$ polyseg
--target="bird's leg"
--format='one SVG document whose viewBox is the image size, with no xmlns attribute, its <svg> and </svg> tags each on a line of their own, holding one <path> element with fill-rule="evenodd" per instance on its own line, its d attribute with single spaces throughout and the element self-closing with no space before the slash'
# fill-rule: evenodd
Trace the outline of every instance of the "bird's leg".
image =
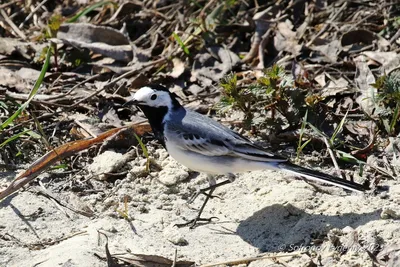
<svg viewBox="0 0 400 267">
<path fill-rule="evenodd" d="M 205 218 L 201 218 L 201 215 L 209 199 L 215 197 L 212 194 L 216 188 L 234 181 L 235 176 L 232 174 L 228 174 L 228 179 L 222 182 L 218 183 L 214 183 L 210 182 L 211 185 L 209 187 L 198 190 L 194 196 L 189 200 L 191 204 L 197 196 L 200 194 L 204 194 L 206 197 L 195 219 L 193 219 L 185 223 L 180 224 L 176 224 L 176 226 L 181 227 L 187 226 L 190 225 L 190 229 L 192 229 L 196 226 L 197 222 L 211 222 L 213 218 L 214 220 L 216 217 Z"/>
<path fill-rule="evenodd" d="M 206 198 L 201 207 L 196 217 L 196 218 L 193 219 L 184 223 L 179 224 L 175 224 L 177 227 L 182 228 L 180 227 L 191 226 L 188 228 L 192 229 L 196 226 L 198 222 L 211 222 L 212 220 L 213 219 L 217 217 L 201 218 L 201 215 L 208 201 L 211 197 L 212 192 L 216 189 L 214 188 L 213 188 L 209 190 L 210 191 L 206 194 Z"/>
<path fill-rule="evenodd" d="M 211 195 L 212 191 L 214 191 L 216 188 L 221 186 L 232 182 L 234 180 L 230 179 L 228 179 L 222 182 L 211 185 L 208 187 L 197 190 L 197 192 L 188 200 L 188 204 L 189 204 L 193 203 L 196 198 L 201 194 L 205 195 L 206 197 L 211 198 L 216 197 Z M 208 191 L 210 192 L 207 192 Z"/>
</svg>

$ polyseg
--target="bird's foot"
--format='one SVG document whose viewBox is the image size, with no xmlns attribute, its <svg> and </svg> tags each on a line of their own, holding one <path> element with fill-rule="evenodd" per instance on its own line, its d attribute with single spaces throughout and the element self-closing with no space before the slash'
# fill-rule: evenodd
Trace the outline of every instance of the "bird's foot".
<svg viewBox="0 0 400 267">
<path fill-rule="evenodd" d="M 178 224 L 174 224 L 179 228 L 180 228 L 184 227 L 189 226 L 189 229 L 193 229 L 199 225 L 200 225 L 199 222 L 205 222 L 201 224 L 206 224 L 211 222 L 215 219 L 218 220 L 218 218 L 216 217 L 211 217 L 207 218 L 195 217 L 197 218 L 188 221 L 184 223 Z"/>
</svg>

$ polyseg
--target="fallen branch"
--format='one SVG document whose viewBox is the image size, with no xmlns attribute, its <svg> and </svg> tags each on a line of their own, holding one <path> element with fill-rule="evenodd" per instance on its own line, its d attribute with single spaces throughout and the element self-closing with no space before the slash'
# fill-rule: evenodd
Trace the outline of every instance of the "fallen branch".
<svg viewBox="0 0 400 267">
<path fill-rule="evenodd" d="M 58 147 L 47 153 L 43 156 L 37 160 L 24 172 L 14 179 L 8 187 L 4 190 L 0 192 L 0 201 L 6 197 L 15 192 L 22 187 L 30 182 L 40 174 L 57 162 L 67 157 L 69 157 L 96 144 L 102 143 L 103 141 L 112 136 L 118 135 L 121 131 L 127 128 L 131 128 L 137 135 L 141 136 L 146 133 L 150 131 L 150 127 L 148 124 L 140 125 L 136 124 L 128 127 L 123 127 L 112 129 L 94 138 L 90 139 L 80 140 L 67 143 Z"/>
<path fill-rule="evenodd" d="M 267 255 L 263 255 L 254 257 L 245 258 L 229 261 L 221 262 L 214 264 L 207 264 L 199 266 L 200 267 L 210 267 L 232 265 L 247 264 L 252 263 L 250 262 L 266 259 L 273 259 L 285 257 L 291 257 L 296 256 L 307 253 L 307 251 L 298 251 L 300 252 L 288 253 L 282 253 L 278 254 L 274 253 L 268 253 Z"/>
</svg>

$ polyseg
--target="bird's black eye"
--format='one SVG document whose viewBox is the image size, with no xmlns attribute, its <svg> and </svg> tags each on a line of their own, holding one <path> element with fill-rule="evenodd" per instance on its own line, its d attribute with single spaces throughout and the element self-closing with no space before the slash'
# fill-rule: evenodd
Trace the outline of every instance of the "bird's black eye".
<svg viewBox="0 0 400 267">
<path fill-rule="evenodd" d="M 156 94 L 152 94 L 154 95 L 151 95 L 150 99 L 152 100 L 156 100 L 157 99 L 157 95 Z"/>
</svg>

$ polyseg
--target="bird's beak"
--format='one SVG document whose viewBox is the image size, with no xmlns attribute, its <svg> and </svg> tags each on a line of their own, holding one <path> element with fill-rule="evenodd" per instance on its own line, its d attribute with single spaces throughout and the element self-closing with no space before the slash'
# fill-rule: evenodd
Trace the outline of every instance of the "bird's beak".
<svg viewBox="0 0 400 267">
<path fill-rule="evenodd" d="M 124 107 L 135 105 L 139 105 L 140 103 L 141 102 L 137 100 L 132 98 L 132 99 L 123 104 L 123 108 Z"/>
</svg>

